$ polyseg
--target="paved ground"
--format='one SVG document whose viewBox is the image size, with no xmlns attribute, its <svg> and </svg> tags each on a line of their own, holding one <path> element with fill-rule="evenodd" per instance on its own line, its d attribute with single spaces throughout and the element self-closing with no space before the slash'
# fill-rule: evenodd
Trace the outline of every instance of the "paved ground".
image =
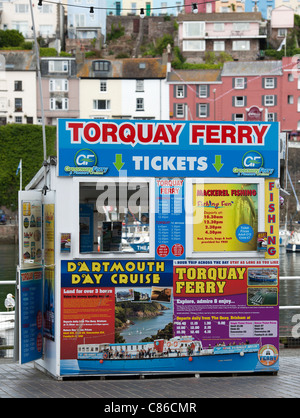
<svg viewBox="0 0 300 418">
<path fill-rule="evenodd" d="M 120 379 L 110 378 L 104 380 L 96 379 L 79 379 L 58 381 L 36 369 L 33 364 L 19 365 L 13 362 L 0 363 L 0 398 L 102 398 L 103 402 L 98 405 L 104 408 L 112 408 L 112 400 L 115 409 L 121 403 L 133 403 L 133 399 L 138 406 L 139 400 L 143 400 L 146 409 L 160 407 L 167 404 L 166 409 L 170 408 L 171 401 L 174 411 L 179 408 L 176 402 L 188 402 L 197 401 L 201 398 L 300 398 L 300 349 L 283 349 L 280 353 L 280 372 L 276 375 L 246 375 L 228 376 L 216 375 L 197 378 L 193 376 L 184 377 L 172 376 L 167 377 L 125 378 Z M 135 415 L 133 409 L 131 415 Z"/>
</svg>

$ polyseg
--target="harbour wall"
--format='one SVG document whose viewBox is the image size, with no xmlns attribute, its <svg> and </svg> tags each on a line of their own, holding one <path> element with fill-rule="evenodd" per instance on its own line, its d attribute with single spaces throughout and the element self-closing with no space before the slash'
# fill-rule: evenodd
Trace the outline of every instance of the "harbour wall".
<svg viewBox="0 0 300 418">
<path fill-rule="evenodd" d="M 0 244 L 17 244 L 18 242 L 18 225 L 14 225 L 8 224 L 6 225 L 0 225 Z"/>
</svg>

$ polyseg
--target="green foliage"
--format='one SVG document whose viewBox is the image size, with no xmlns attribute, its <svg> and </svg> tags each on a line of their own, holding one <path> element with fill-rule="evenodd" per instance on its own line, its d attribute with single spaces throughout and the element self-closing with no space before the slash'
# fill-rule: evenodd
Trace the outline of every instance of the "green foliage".
<svg viewBox="0 0 300 418">
<path fill-rule="evenodd" d="M 41 47 L 39 51 L 40 57 L 57 57 L 57 50 L 54 48 Z"/>
<path fill-rule="evenodd" d="M 157 39 L 155 44 L 151 43 L 146 46 L 142 48 L 144 52 L 143 53 L 144 57 L 145 56 L 149 55 L 154 57 L 157 56 L 161 56 L 168 45 L 169 43 L 172 47 L 174 43 L 173 36 L 170 34 L 166 34 L 161 38 Z"/>
<path fill-rule="evenodd" d="M 24 41 L 24 36 L 17 30 L 12 29 L 14 30 L 0 30 L 0 48 L 7 47 L 16 47 L 21 45 Z"/>
<path fill-rule="evenodd" d="M 25 50 L 32 50 L 33 48 L 33 42 L 29 41 L 25 41 L 21 44 L 21 48 Z"/>
<path fill-rule="evenodd" d="M 107 33 L 107 41 L 109 41 L 120 38 L 120 37 L 124 36 L 125 30 L 125 29 L 119 22 L 117 29 L 114 25 L 113 23 L 111 26 L 111 32 L 109 33 Z"/>
<path fill-rule="evenodd" d="M 72 57 L 72 54 L 70 53 L 64 52 L 66 51 L 61 51 L 59 54 L 60 57 Z"/>
<path fill-rule="evenodd" d="M 0 127 L 0 204 L 16 210 L 17 206 L 17 199 L 20 183 L 20 179 L 16 172 L 20 159 L 22 159 L 22 182 L 23 188 L 29 183 L 36 173 L 42 167 L 43 159 L 43 150 L 42 127 L 37 125 L 8 124 Z M 46 127 L 47 156 L 56 155 L 56 127 Z"/>
</svg>

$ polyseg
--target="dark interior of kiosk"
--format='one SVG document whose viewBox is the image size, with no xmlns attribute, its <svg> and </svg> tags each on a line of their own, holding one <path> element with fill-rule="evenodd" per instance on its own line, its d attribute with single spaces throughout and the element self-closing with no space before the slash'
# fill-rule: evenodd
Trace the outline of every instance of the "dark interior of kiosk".
<svg viewBox="0 0 300 418">
<path fill-rule="evenodd" d="M 105 182 L 82 182 L 79 187 L 80 213 L 80 253 L 92 252 L 99 253 L 111 252 L 124 253 L 149 253 L 150 224 L 149 223 L 149 183 L 145 182 L 120 182 L 109 181 Z"/>
</svg>

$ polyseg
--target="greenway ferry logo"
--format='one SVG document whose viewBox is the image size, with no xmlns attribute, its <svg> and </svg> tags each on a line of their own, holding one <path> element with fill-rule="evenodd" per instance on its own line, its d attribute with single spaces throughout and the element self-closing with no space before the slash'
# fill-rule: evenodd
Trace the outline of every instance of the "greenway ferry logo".
<svg viewBox="0 0 300 418">
<path fill-rule="evenodd" d="M 97 160 L 98 162 L 97 156 L 93 150 L 87 149 L 81 149 L 75 154 L 74 161 L 74 166 L 64 166 L 64 170 L 70 174 L 68 175 L 102 175 L 107 173 L 109 167 L 97 167 Z"/>
<path fill-rule="evenodd" d="M 271 366 L 275 364 L 277 362 L 279 355 L 278 351 L 275 346 L 270 344 L 267 344 L 262 346 L 258 352 L 258 359 L 261 364 L 267 366 Z"/>
<path fill-rule="evenodd" d="M 274 169 L 263 168 L 264 161 L 263 156 L 257 151 L 247 151 L 242 158 L 242 164 L 243 168 L 236 168 L 238 167 L 233 168 L 233 172 L 239 176 L 250 176 L 269 177 L 274 171 Z"/>
</svg>

